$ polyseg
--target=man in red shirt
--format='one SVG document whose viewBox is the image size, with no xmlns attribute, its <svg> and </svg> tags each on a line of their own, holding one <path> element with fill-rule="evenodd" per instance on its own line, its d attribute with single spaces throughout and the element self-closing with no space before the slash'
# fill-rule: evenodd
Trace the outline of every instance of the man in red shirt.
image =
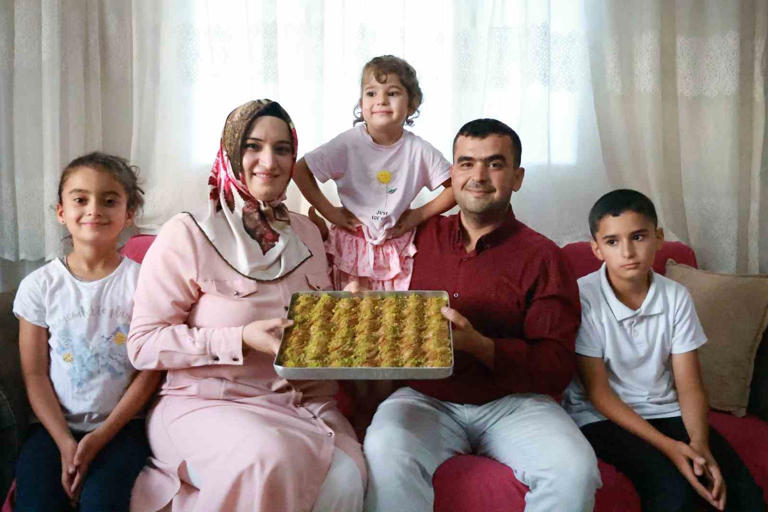
<svg viewBox="0 0 768 512">
<path fill-rule="evenodd" d="M 446 380 L 411 382 L 391 395 L 379 407 L 366 434 L 364 448 L 369 467 L 369 483 L 365 509 L 369 512 L 409 511 L 424 512 L 433 510 L 432 476 L 437 467 L 454 454 L 468 453 L 489 456 L 511 467 L 519 480 L 531 489 L 526 498 L 526 511 L 590 511 L 594 504 L 594 491 L 601 483 L 594 452 L 571 419 L 551 396 L 561 394 L 573 376 L 574 342 L 580 321 L 578 287 L 557 245 L 517 220 L 510 205 L 510 196 L 521 188 L 525 170 L 520 166 L 521 144 L 518 135 L 505 124 L 493 119 L 479 119 L 463 125 L 454 141 L 454 163 L 451 169 L 452 185 L 460 214 L 433 217 L 420 226 L 415 239 L 417 249 L 410 288 L 416 290 L 448 290 L 451 306 L 442 312 L 453 324 L 454 375 Z"/>
</svg>

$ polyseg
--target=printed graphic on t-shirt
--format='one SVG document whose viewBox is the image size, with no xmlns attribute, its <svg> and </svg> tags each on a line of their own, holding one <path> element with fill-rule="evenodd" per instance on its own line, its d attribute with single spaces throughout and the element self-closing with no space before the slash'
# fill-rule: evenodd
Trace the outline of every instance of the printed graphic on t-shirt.
<svg viewBox="0 0 768 512">
<path fill-rule="evenodd" d="M 96 335 L 94 339 L 90 339 L 82 333 L 73 333 L 68 330 L 61 332 L 58 338 L 58 342 L 54 347 L 54 351 L 66 365 L 72 383 L 77 390 L 89 385 L 96 378 L 108 374 L 112 380 L 121 380 L 125 378 L 128 368 L 126 364 L 127 358 L 125 344 L 129 327 L 128 323 L 117 326 L 113 331 L 107 334 Z"/>
<path fill-rule="evenodd" d="M 70 428 L 80 431 L 90 431 L 99 426 L 119 402 L 136 371 L 128 358 L 126 346 L 133 306 L 132 299 L 138 277 L 139 265 L 125 258 L 110 276 L 96 281 L 85 282 L 75 279 L 60 259 L 56 259 L 33 272 L 22 281 L 14 301 L 14 314 L 49 330 L 49 377 Z"/>
<path fill-rule="evenodd" d="M 378 209 L 371 217 L 372 220 L 377 221 L 389 215 L 389 211 L 387 205 L 389 196 L 397 191 L 397 187 L 390 186 L 390 182 L 392 181 L 392 172 L 388 170 L 381 170 L 376 173 L 376 179 L 384 194 L 384 203 L 381 209 Z"/>
</svg>

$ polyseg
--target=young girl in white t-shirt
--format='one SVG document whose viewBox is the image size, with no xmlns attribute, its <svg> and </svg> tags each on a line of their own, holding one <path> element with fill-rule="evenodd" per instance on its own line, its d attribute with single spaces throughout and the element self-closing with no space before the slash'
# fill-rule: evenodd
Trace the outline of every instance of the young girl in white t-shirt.
<svg viewBox="0 0 768 512">
<path fill-rule="evenodd" d="M 27 276 L 21 283 L 14 302 L 14 313 L 20 321 L 19 338 L 22 370 L 30 403 L 38 421 L 32 424 L 17 463 L 16 510 L 55 512 L 74 509 L 82 511 L 128 511 L 132 483 L 145 464 L 149 451 L 144 431 L 144 419 L 135 419 L 155 389 L 161 375 L 155 372 L 135 372 L 127 356 L 125 345 L 133 307 L 133 295 L 140 265 L 118 254 L 117 244 L 119 235 L 132 221 L 143 200 L 135 172 L 123 158 L 101 153 L 92 153 L 73 160 L 62 172 L 58 190 L 57 218 L 71 234 L 73 249 L 66 257 L 54 260 Z"/>
<path fill-rule="evenodd" d="M 355 111 L 354 127 L 307 154 L 295 165 L 294 180 L 307 200 L 332 224 L 326 242 L 326 250 L 331 261 L 335 288 L 341 289 L 352 281 L 361 281 L 364 287 L 376 290 L 407 290 L 410 282 L 415 247 L 413 243 L 416 225 L 449 209 L 456 204 L 450 186 L 450 164 L 439 151 L 419 137 L 403 128 L 404 124 L 412 125 L 422 100 L 422 93 L 414 70 L 405 60 L 389 55 L 373 58 L 364 66 L 361 79 L 361 96 Z M 433 190 L 441 185 L 445 188 L 440 195 L 420 208 L 410 209 L 410 205 L 423 186 Z M 325 182 L 330 178 L 335 182 L 342 206 L 336 207 L 322 194 L 315 179 Z"/>
</svg>

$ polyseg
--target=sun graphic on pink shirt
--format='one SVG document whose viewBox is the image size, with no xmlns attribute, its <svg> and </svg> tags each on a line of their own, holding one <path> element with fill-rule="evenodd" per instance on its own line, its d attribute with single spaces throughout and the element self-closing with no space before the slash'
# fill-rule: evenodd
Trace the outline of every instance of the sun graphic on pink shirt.
<svg viewBox="0 0 768 512">
<path fill-rule="evenodd" d="M 390 172 L 386 170 L 382 170 L 378 172 L 376 176 L 379 183 L 386 185 L 390 182 L 392 177 Z"/>
</svg>

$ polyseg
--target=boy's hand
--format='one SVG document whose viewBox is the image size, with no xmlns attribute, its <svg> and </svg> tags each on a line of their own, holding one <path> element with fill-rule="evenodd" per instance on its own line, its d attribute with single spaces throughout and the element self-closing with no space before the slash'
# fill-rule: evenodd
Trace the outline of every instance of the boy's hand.
<svg viewBox="0 0 768 512">
<path fill-rule="evenodd" d="M 335 207 L 326 213 L 329 215 L 324 215 L 329 222 L 331 222 L 341 228 L 354 233 L 359 225 L 363 224 L 352 213 L 342 206 L 343 207 Z"/>
<path fill-rule="evenodd" d="M 718 510 L 724 510 L 724 492 L 716 498 L 711 491 L 704 486 L 699 480 L 694 468 L 699 471 L 702 471 L 702 476 L 706 473 L 707 468 L 711 471 L 707 463 L 707 459 L 687 444 L 683 442 L 674 440 L 670 440 L 669 447 L 663 450 L 665 454 L 675 465 L 680 472 L 686 479 L 696 492 L 710 504 Z M 718 468 L 717 472 L 720 484 L 722 486 L 722 479 Z M 724 486 L 717 489 L 724 491 Z M 713 484 L 713 491 L 715 487 Z"/>
<path fill-rule="evenodd" d="M 710 491 L 715 502 L 714 506 L 719 510 L 724 510 L 726 499 L 726 486 L 720 468 L 711 453 L 708 446 L 702 443 L 692 441 L 688 444 L 693 450 L 700 454 L 707 461 L 703 464 L 700 464 L 695 461 L 693 466 L 694 474 L 698 477 L 702 477 L 710 484 Z"/>
<path fill-rule="evenodd" d="M 102 435 L 99 428 L 85 435 L 77 445 L 77 449 L 74 458 L 74 463 L 76 467 L 76 473 L 70 487 L 71 496 L 78 496 L 90 465 L 95 457 L 105 445 L 107 441 Z"/>
<path fill-rule="evenodd" d="M 77 450 L 77 442 L 70 436 L 59 448 L 61 459 L 61 470 L 62 468 L 61 482 L 67 496 L 72 500 L 74 499 L 74 494 L 72 491 L 72 484 L 76 476 L 77 469 L 74 461 Z"/>
<path fill-rule="evenodd" d="M 422 214 L 420 209 L 407 209 L 400 217 L 394 227 L 389 230 L 387 234 L 387 238 L 392 239 L 399 237 L 421 224 L 425 219 L 422 218 Z"/>
</svg>

